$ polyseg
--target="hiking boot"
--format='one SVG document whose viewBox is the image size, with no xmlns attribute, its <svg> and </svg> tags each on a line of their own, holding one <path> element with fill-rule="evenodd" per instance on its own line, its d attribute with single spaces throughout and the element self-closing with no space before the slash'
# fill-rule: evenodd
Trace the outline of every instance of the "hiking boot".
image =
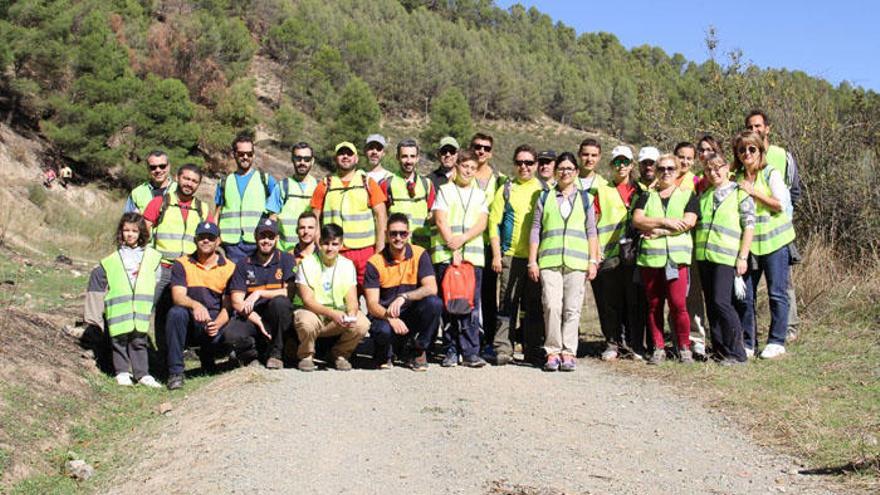
<svg viewBox="0 0 880 495">
<path fill-rule="evenodd" d="M 646 362 L 649 365 L 658 365 L 663 362 L 666 358 L 666 354 L 665 349 L 655 349 L 651 355 Z"/>
<path fill-rule="evenodd" d="M 707 360 L 707 356 L 706 351 L 705 344 L 700 342 L 695 342 L 691 344 L 691 349 L 693 356 L 693 358 L 697 360 L 703 361 Z"/>
<path fill-rule="evenodd" d="M 619 356 L 617 348 L 613 346 L 607 346 L 605 350 L 601 353 L 601 361 L 613 361 L 617 360 L 618 356 Z"/>
<path fill-rule="evenodd" d="M 283 364 L 282 360 L 276 357 L 270 357 L 267 361 L 265 366 L 267 369 L 274 370 L 283 369 Z"/>
<path fill-rule="evenodd" d="M 547 357 L 546 363 L 543 366 L 543 370 L 549 372 L 554 372 L 559 370 L 561 362 L 559 356 L 555 354 L 552 354 Z"/>
<path fill-rule="evenodd" d="M 132 386 L 133 384 L 131 377 L 127 372 L 116 374 L 115 379 L 118 385 L 125 386 Z"/>
<path fill-rule="evenodd" d="M 773 359 L 781 357 L 784 355 L 786 351 L 784 346 L 777 344 L 768 344 L 762 351 L 760 355 L 761 359 Z"/>
<path fill-rule="evenodd" d="M 376 369 L 381 370 L 391 370 L 394 366 L 392 358 L 388 358 L 384 360 L 380 359 L 374 359 Z"/>
<path fill-rule="evenodd" d="M 150 375 L 146 375 L 137 382 L 141 385 L 145 386 L 149 388 L 161 388 L 162 386 L 155 378 Z"/>
<path fill-rule="evenodd" d="M 352 371 L 352 366 L 348 359 L 343 356 L 338 356 L 334 362 L 334 366 L 337 371 Z"/>
<path fill-rule="evenodd" d="M 421 372 L 427 371 L 428 367 L 428 363 L 426 353 L 425 351 L 420 351 L 416 356 L 411 359 L 409 363 L 409 367 L 414 371 Z"/>
<path fill-rule="evenodd" d="M 742 365 L 746 365 L 749 361 L 739 361 L 735 359 L 731 358 L 724 358 L 717 362 L 719 366 L 729 367 L 733 367 Z"/>
<path fill-rule="evenodd" d="M 695 361 L 693 357 L 693 354 L 691 350 L 684 349 L 679 351 L 680 362 L 683 364 L 693 364 Z"/>
<path fill-rule="evenodd" d="M 303 358 L 298 362 L 297 367 L 300 371 L 307 372 L 311 372 L 316 370 L 317 368 L 312 357 L 308 356 Z"/>
<path fill-rule="evenodd" d="M 562 360 L 560 367 L 559 366 L 560 371 L 567 372 L 572 372 L 576 370 L 577 364 L 575 356 L 569 355 L 563 355 Z"/>
<path fill-rule="evenodd" d="M 496 352 L 491 344 L 485 346 L 480 353 L 481 357 L 485 360 L 490 363 L 494 363 L 497 357 Z"/>
<path fill-rule="evenodd" d="M 513 356 L 505 353 L 496 354 L 493 364 L 497 366 L 503 366 L 509 364 L 513 362 Z"/>
<path fill-rule="evenodd" d="M 184 374 L 174 374 L 169 377 L 167 384 L 167 388 L 170 390 L 177 390 L 183 388 L 184 384 Z"/>
<path fill-rule="evenodd" d="M 479 368 L 484 367 L 487 363 L 483 358 L 477 355 L 467 356 L 463 358 L 462 365 L 469 368 Z"/>
<path fill-rule="evenodd" d="M 459 363 L 459 356 L 457 352 L 453 351 L 448 351 L 443 359 L 441 363 L 441 367 L 456 367 Z"/>
</svg>

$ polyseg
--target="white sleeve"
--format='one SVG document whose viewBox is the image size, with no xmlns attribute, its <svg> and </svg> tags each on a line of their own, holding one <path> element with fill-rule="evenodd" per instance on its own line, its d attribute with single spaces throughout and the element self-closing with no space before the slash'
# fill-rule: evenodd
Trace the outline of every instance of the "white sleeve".
<svg viewBox="0 0 880 495">
<path fill-rule="evenodd" d="M 782 206 L 782 210 L 791 215 L 792 209 L 790 194 L 782 176 L 775 168 L 771 168 L 768 180 L 768 184 L 771 190 L 772 196 L 780 202 Z"/>
<path fill-rule="evenodd" d="M 307 285 L 307 282 L 304 274 L 305 270 L 302 269 L 302 265 L 300 264 L 299 263 L 295 276 L 295 283 L 298 284 Z"/>
<path fill-rule="evenodd" d="M 440 211 L 449 212 L 449 206 L 445 197 L 440 188 L 438 188 L 435 195 L 435 199 L 432 207 L 432 211 Z"/>
</svg>

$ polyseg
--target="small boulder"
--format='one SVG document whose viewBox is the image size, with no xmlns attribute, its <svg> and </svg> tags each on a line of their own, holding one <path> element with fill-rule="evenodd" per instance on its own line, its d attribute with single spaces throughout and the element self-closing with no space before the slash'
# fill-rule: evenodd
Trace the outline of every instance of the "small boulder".
<svg viewBox="0 0 880 495">
<path fill-rule="evenodd" d="M 86 463 L 85 460 L 77 459 L 66 462 L 66 468 L 69 476 L 77 480 L 82 481 L 87 480 L 93 476 L 95 472 L 93 467 Z"/>
</svg>

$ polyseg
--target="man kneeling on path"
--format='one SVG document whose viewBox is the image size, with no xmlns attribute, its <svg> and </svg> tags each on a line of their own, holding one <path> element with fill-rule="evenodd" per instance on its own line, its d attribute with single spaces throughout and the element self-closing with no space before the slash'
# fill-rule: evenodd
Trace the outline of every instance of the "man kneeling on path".
<svg viewBox="0 0 880 495">
<path fill-rule="evenodd" d="M 255 254 L 245 258 L 237 265 L 229 286 L 232 307 L 238 315 L 230 321 L 226 331 L 225 341 L 232 344 L 238 360 L 246 365 L 258 358 L 257 344 L 268 346 L 265 364 L 268 369 L 282 369 L 283 334 L 290 328 L 292 310 L 287 287 L 294 274 L 294 260 L 291 255 L 276 248 L 279 224 L 268 218 L 260 221 L 254 233 L 258 248 Z"/>
<path fill-rule="evenodd" d="M 408 242 L 410 232 L 408 218 L 399 212 L 389 216 L 387 227 L 387 244 L 383 250 L 373 255 L 367 262 L 364 285 L 366 301 L 371 318 L 370 334 L 375 346 L 374 358 L 380 370 L 390 368 L 393 356 L 392 337 L 404 338 L 411 335 L 414 341 L 414 353 L 408 364 L 414 371 L 426 371 L 428 366 L 426 352 L 430 346 L 440 324 L 442 303 L 437 294 L 437 286 L 430 256 L 424 249 Z"/>
<path fill-rule="evenodd" d="M 168 354 L 167 360 L 169 375 L 167 386 L 170 390 L 181 389 L 184 383 L 184 351 L 189 333 L 200 348 L 199 353 L 202 369 L 210 373 L 215 370 L 214 351 L 222 341 L 224 328 L 229 320 L 227 286 L 235 268 L 234 264 L 217 251 L 220 232 L 216 224 L 202 221 L 195 230 L 196 250 L 192 255 L 183 256 L 176 260 L 172 268 L 170 285 L 173 305 L 167 316 L 166 331 Z"/>
<path fill-rule="evenodd" d="M 298 367 L 301 371 L 313 371 L 317 368 L 313 359 L 315 352 L 315 340 L 320 337 L 340 336 L 330 352 L 336 370 L 347 371 L 351 369 L 349 357 L 366 334 L 369 327 L 369 321 L 358 309 L 356 269 L 352 261 L 339 255 L 344 235 L 342 227 L 335 224 L 328 224 L 321 227 L 319 248 L 317 252 L 303 258 L 297 269 L 296 281 L 297 291 L 294 301 L 296 309 L 294 314 L 295 326 L 300 343 L 297 351 Z"/>
</svg>

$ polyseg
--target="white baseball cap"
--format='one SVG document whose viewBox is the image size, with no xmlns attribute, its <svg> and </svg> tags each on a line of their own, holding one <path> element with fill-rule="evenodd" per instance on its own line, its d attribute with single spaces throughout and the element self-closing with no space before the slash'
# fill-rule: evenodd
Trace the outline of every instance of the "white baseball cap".
<svg viewBox="0 0 880 495">
<path fill-rule="evenodd" d="M 633 158 L 633 154 L 631 148 L 623 145 L 620 145 L 613 148 L 611 155 L 612 159 L 616 157 L 621 156 L 625 157 L 630 160 L 634 159 Z"/>
<path fill-rule="evenodd" d="M 659 150 L 655 147 L 651 146 L 647 146 L 641 148 L 638 155 L 638 162 L 641 162 L 645 160 L 651 160 L 656 162 L 659 158 L 660 154 Z"/>
</svg>

